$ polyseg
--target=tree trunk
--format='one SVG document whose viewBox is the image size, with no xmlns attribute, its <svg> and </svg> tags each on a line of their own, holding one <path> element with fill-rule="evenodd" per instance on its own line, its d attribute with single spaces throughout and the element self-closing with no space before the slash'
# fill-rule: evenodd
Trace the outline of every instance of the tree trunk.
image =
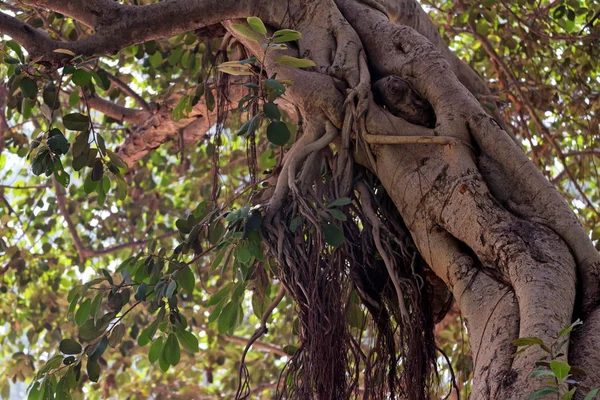
<svg viewBox="0 0 600 400">
<path fill-rule="evenodd" d="M 598 255 L 581 226 L 562 198 L 537 170 L 497 121 L 485 112 L 474 96 L 487 91 L 478 77 L 447 50 L 423 13 L 413 1 L 391 2 L 390 19 L 381 12 L 388 9 L 371 1 L 339 0 L 334 2 L 312 1 L 295 9 L 293 2 L 287 10 L 285 25 L 303 31 L 304 37 L 296 54 L 310 57 L 317 63 L 320 73 L 286 69 L 267 59 L 267 70 L 298 83 L 290 90 L 287 100 L 298 106 L 305 120 L 315 125 L 314 141 L 325 133 L 325 123 L 330 122 L 340 131 L 344 131 L 344 95 L 338 90 L 332 77 L 343 80 L 356 100 L 357 113 L 366 112 L 366 133 L 354 132 L 354 148 L 359 149 L 362 141 L 374 142 L 368 135 L 409 136 L 408 144 L 372 144 L 370 157 L 358 150 L 355 159 L 376 174 L 396 206 L 421 256 L 451 291 L 467 323 L 475 366 L 475 375 L 472 395 L 474 399 L 520 399 L 545 386 L 546 379 L 528 377 L 545 353 L 538 347 L 531 347 L 515 358 L 513 341 L 520 337 L 537 337 L 551 344 L 561 329 L 569 326 L 576 316 L 585 319 L 584 328 L 571 338 L 569 349 L 560 358 L 587 371 L 579 395 L 599 384 L 597 335 L 598 329 Z M 377 88 L 388 110 L 397 111 L 394 116 L 371 101 L 370 85 L 384 77 L 399 77 L 435 110 L 435 129 L 414 125 L 402 119 L 402 101 L 392 79 Z M 290 181 L 279 179 L 271 205 L 277 209 L 286 197 Z M 276 27 L 281 20 L 272 7 L 266 7 L 257 14 Z M 445 144 L 422 144 L 413 136 L 452 138 Z M 241 41 L 256 55 L 262 50 L 240 37 Z M 418 28 L 433 44 L 407 25 Z M 286 160 L 294 159 L 293 148 Z"/>
</svg>

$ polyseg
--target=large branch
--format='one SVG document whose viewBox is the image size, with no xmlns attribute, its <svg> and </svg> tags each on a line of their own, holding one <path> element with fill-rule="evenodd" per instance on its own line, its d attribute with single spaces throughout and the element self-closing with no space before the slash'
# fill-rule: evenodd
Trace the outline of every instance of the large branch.
<svg viewBox="0 0 600 400">
<path fill-rule="evenodd" d="M 120 5 L 114 1 L 108 0 L 21 0 L 21 2 L 32 7 L 48 9 L 63 14 L 79 21 L 90 27 L 94 27 L 114 16 L 119 11 Z"/>
<path fill-rule="evenodd" d="M 0 32 L 10 36 L 26 48 L 33 58 L 64 59 L 66 54 L 53 52 L 57 49 L 67 49 L 79 55 L 114 54 L 128 46 L 174 35 L 218 23 L 225 20 L 252 15 L 259 9 L 257 2 L 232 0 L 169 0 L 142 6 L 119 5 L 113 2 L 105 2 L 111 4 L 107 9 L 103 9 L 105 1 L 93 1 L 86 5 L 86 1 L 80 0 L 73 3 L 61 0 L 32 0 L 29 4 L 38 4 L 44 7 L 68 12 L 75 18 L 79 18 L 84 22 L 95 26 L 96 32 L 89 37 L 76 41 L 65 43 L 51 38 L 15 17 L 4 14 L 0 14 Z M 100 20 L 89 15 L 95 15 L 96 6 L 100 6 Z"/>
</svg>

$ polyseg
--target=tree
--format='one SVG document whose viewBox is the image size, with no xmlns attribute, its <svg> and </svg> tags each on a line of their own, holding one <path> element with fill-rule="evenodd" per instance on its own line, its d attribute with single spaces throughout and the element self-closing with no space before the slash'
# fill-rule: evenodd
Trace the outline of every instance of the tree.
<svg viewBox="0 0 600 400">
<path fill-rule="evenodd" d="M 22 183 L 3 186 L 3 290 L 9 298 L 2 318 L 11 324 L 8 376 L 31 381 L 30 397 L 81 395 L 81 379 L 100 380 L 105 395 L 116 389 L 144 398 L 151 391 L 130 376 L 154 363 L 178 379 L 156 378 L 155 396 L 197 397 L 200 373 L 208 386 L 219 375 L 213 389 L 245 399 L 269 391 L 283 398 L 428 397 L 449 381 L 436 373 L 436 361 L 446 355 L 436 343 L 433 325 L 443 319 L 454 301 L 466 323 L 473 362 L 472 399 L 525 398 L 530 395 L 593 396 L 599 383 L 600 255 L 593 245 L 599 231 L 597 208 L 598 64 L 597 2 L 484 1 L 479 4 L 440 1 L 429 4 L 431 18 L 415 0 L 194 1 L 24 0 L 1 5 L 0 32 L 12 39 L 4 41 L 2 142 L 4 178 L 14 175 L 25 157 L 32 168 Z M 288 363 L 249 360 L 251 346 L 290 357 Z M 36 345 L 54 355 L 39 367 L 32 352 L 23 348 Z M 267 335 L 290 344 L 283 348 L 261 342 Z M 182 355 L 199 351 L 211 349 L 202 360 Z M 470 64 L 457 58 L 448 41 Z M 243 352 L 230 344 L 246 342 Z"/>
</svg>

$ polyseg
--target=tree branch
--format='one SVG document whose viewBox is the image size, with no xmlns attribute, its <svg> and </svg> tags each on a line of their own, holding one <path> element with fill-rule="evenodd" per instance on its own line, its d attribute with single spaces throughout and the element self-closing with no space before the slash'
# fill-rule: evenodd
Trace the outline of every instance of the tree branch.
<svg viewBox="0 0 600 400">
<path fill-rule="evenodd" d="M 125 243 L 100 250 L 94 250 L 87 247 L 83 244 L 80 237 L 67 209 L 65 196 L 59 183 L 53 177 L 54 186 L 59 210 L 64 219 L 67 224 L 68 229 L 73 241 L 76 250 L 82 263 L 88 258 L 101 256 L 109 254 L 129 248 L 144 245 L 150 241 L 149 239 Z M 171 231 L 154 238 L 159 240 L 176 235 L 179 231 Z"/>
<path fill-rule="evenodd" d="M 128 46 L 175 35 L 235 18 L 248 16 L 259 9 L 254 2 L 241 2 L 237 0 L 169 0 L 142 6 L 123 5 L 107 0 L 93 0 L 88 3 L 84 0 L 78 0 L 73 3 L 61 0 L 30 0 L 27 4 L 38 4 L 51 9 L 62 10 L 85 23 L 92 25 L 96 29 L 95 33 L 84 39 L 66 43 L 52 39 L 16 18 L 4 14 L 0 15 L 0 33 L 8 35 L 25 47 L 33 58 L 41 57 L 50 60 L 62 60 L 69 56 L 53 51 L 59 48 L 69 50 L 78 55 L 89 56 L 95 54 L 114 54 Z M 96 15 L 95 19 L 89 14 Z"/>
<path fill-rule="evenodd" d="M 92 108 L 116 120 L 129 122 L 137 124 L 140 124 L 148 120 L 152 115 L 148 112 L 144 110 L 133 109 L 124 107 L 94 95 L 87 98 L 88 105 Z"/>
<path fill-rule="evenodd" d="M 43 8 L 63 14 L 77 20 L 90 27 L 95 27 L 104 20 L 106 20 L 109 13 L 115 13 L 121 5 L 110 0 L 25 0 L 21 0 L 21 2 L 35 8 Z"/>
<path fill-rule="evenodd" d="M 47 34 L 42 31 L 38 30 L 16 18 L 4 13 L 0 12 L 0 33 L 7 35 L 27 49 L 30 54 L 35 55 L 50 53 L 55 49 L 59 47 L 60 41 L 51 39 Z"/>
<path fill-rule="evenodd" d="M 127 95 L 134 99 L 138 104 L 141 107 L 146 111 L 150 111 L 150 107 L 148 103 L 136 92 L 124 82 L 117 77 L 105 71 L 109 79 L 120 89 Z"/>
</svg>

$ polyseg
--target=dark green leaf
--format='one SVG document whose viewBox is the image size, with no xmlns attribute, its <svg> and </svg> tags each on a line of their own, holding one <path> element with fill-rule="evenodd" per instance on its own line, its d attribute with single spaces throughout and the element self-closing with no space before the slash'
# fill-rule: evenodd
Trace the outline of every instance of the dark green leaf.
<svg viewBox="0 0 600 400">
<path fill-rule="evenodd" d="M 276 120 L 280 120 L 281 118 L 281 114 L 277 105 L 273 103 L 269 102 L 265 103 L 264 102 L 263 109 L 265 115 L 269 118 Z"/>
<path fill-rule="evenodd" d="M 104 166 L 101 159 L 100 158 L 96 158 L 94 162 L 93 168 L 90 176 L 93 181 L 97 182 L 101 180 L 102 180 L 104 173 Z"/>
<path fill-rule="evenodd" d="M 334 207 L 347 205 L 352 203 L 352 201 L 350 198 L 344 197 L 335 200 L 328 204 L 327 207 L 328 208 Z"/>
<path fill-rule="evenodd" d="M 100 372 L 100 366 L 98 362 L 94 360 L 88 360 L 87 365 L 87 372 L 89 379 L 93 382 L 97 382 L 99 378 Z"/>
<path fill-rule="evenodd" d="M 347 216 L 340 210 L 336 208 L 332 208 L 334 209 L 330 209 L 329 212 L 334 218 L 341 221 L 345 221 L 347 220 Z"/>
<path fill-rule="evenodd" d="M 198 347 L 198 339 L 191 332 L 184 330 L 179 329 L 176 333 L 178 339 L 183 348 L 189 352 L 193 353 L 198 352 L 199 348 Z"/>
<path fill-rule="evenodd" d="M 110 336 L 108 342 L 109 345 L 114 348 L 118 346 L 118 345 L 121 341 L 126 331 L 126 326 L 122 324 L 118 324 L 117 326 L 113 328 Z"/>
<path fill-rule="evenodd" d="M 70 175 L 65 171 L 63 166 L 62 163 L 58 157 L 54 159 L 54 176 L 57 181 L 64 187 L 68 187 L 68 186 L 70 182 Z"/>
<path fill-rule="evenodd" d="M 180 359 L 180 347 L 175 333 L 170 333 L 164 345 L 163 349 L 163 353 L 166 360 L 169 364 L 174 366 L 177 365 Z"/>
<path fill-rule="evenodd" d="M 290 134 L 289 130 L 284 122 L 280 121 L 272 121 L 267 128 L 267 137 L 270 142 L 278 146 L 283 146 L 288 142 L 290 138 Z"/>
<path fill-rule="evenodd" d="M 63 353 L 69 355 L 80 354 L 82 350 L 82 346 L 76 341 L 72 339 L 65 339 L 60 342 L 59 346 L 59 350 Z"/>
<path fill-rule="evenodd" d="M 233 330 L 234 326 L 235 327 L 238 316 L 238 304 L 230 301 L 223 309 L 219 317 L 218 322 L 218 330 L 220 334 L 224 334 Z"/>
<path fill-rule="evenodd" d="M 194 289 L 195 283 L 195 279 L 194 275 L 189 266 L 185 265 L 179 272 L 176 279 L 178 284 L 188 293 L 192 294 Z"/>
<path fill-rule="evenodd" d="M 29 98 L 35 98 L 37 94 L 38 90 L 37 84 L 32 80 L 28 78 L 24 78 L 20 81 L 19 86 L 24 97 Z"/>
<path fill-rule="evenodd" d="M 236 247 L 236 258 L 239 262 L 243 263 L 247 263 L 250 260 L 252 256 L 250 252 L 246 243 L 247 242 L 240 242 Z"/>
<path fill-rule="evenodd" d="M 90 122 L 90 120 L 88 116 L 78 113 L 71 113 L 63 117 L 63 123 L 65 127 L 70 130 L 80 131 L 84 131 L 88 129 Z"/>
<path fill-rule="evenodd" d="M 160 357 L 163 351 L 164 341 L 163 337 L 158 337 L 158 338 L 154 340 L 154 341 L 150 347 L 148 355 L 149 361 L 153 365 Z"/>
<path fill-rule="evenodd" d="M 82 69 L 76 69 L 73 73 L 72 78 L 73 82 L 77 85 L 82 87 L 87 85 L 91 82 L 91 77 L 90 73 Z"/>
<path fill-rule="evenodd" d="M 146 294 L 148 286 L 145 282 L 142 282 L 137 288 L 134 296 L 137 301 L 141 301 L 146 299 Z"/>
<path fill-rule="evenodd" d="M 172 279 L 169 283 L 165 292 L 165 296 L 164 297 L 168 298 L 172 297 L 175 292 L 175 291 L 177 288 L 177 282 L 173 280 Z"/>
<path fill-rule="evenodd" d="M 326 225 L 322 225 L 323 232 L 325 241 L 330 245 L 334 247 L 339 247 L 343 245 L 345 241 L 344 233 L 337 227 L 334 225 L 328 224 Z"/>
<path fill-rule="evenodd" d="M 52 136 L 48 139 L 48 145 L 50 149 L 54 154 L 61 155 L 66 154 L 70 148 L 70 144 L 66 138 L 62 133 L 63 132 L 58 131 L 59 133 Z"/>
<path fill-rule="evenodd" d="M 75 322 L 76 322 L 78 326 L 82 326 L 86 321 L 89 315 L 89 314 L 91 307 L 91 300 L 89 299 L 85 299 L 77 311 L 75 317 Z"/>
</svg>

